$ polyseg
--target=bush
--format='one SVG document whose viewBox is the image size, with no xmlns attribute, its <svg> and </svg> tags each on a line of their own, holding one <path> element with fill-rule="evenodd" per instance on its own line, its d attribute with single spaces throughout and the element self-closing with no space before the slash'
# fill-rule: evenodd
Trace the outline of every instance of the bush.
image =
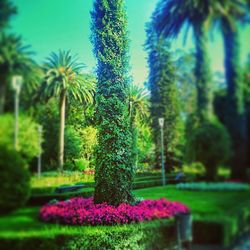
<svg viewBox="0 0 250 250">
<path fill-rule="evenodd" d="M 173 221 L 167 219 L 135 224 L 119 226 L 79 227 L 78 232 L 76 227 L 72 228 L 66 227 L 65 226 L 57 227 L 59 230 L 45 230 L 51 233 L 48 237 L 43 234 L 37 234 L 35 235 L 31 233 L 30 237 L 16 237 L 8 238 L 0 237 L 0 244 L 6 247 L 4 249 L 13 249 L 24 250 L 28 249 L 45 250 L 97 250 L 101 249 L 118 250 L 130 249 L 131 250 L 145 250 L 152 249 L 156 250 L 165 249 L 172 249 L 176 242 L 175 230 Z"/>
<path fill-rule="evenodd" d="M 3 213 L 11 211 L 25 204 L 29 197 L 30 191 L 30 186 L 29 177 L 30 177 L 28 169 L 25 167 L 26 163 L 20 156 L 17 152 L 6 148 L 6 146 L 2 145 L 0 147 L 0 173 L 1 171 L 0 180 L 0 188 L 1 192 L 0 201 L 0 213 Z"/>
<path fill-rule="evenodd" d="M 218 120 L 214 118 L 214 119 L 205 121 L 201 124 L 195 126 L 190 134 L 188 139 L 187 152 L 187 157 L 190 162 L 195 162 L 193 161 L 201 162 L 205 166 L 206 170 L 206 174 L 208 179 L 215 179 L 218 165 L 221 164 L 226 163 L 229 158 L 231 154 L 230 139 L 229 135 L 226 129 Z"/>
<path fill-rule="evenodd" d="M 70 170 L 75 170 L 75 160 L 79 158 L 80 158 L 81 154 L 82 141 L 80 136 L 78 132 L 71 126 L 65 128 L 65 169 Z"/>
<path fill-rule="evenodd" d="M 75 160 L 75 168 L 80 171 L 85 171 L 89 166 L 89 161 L 83 158 Z"/>
<path fill-rule="evenodd" d="M 41 150 L 41 149 L 39 145 L 39 140 L 38 125 L 29 117 L 25 115 L 20 115 L 19 120 L 19 132 L 18 137 L 19 141 L 18 150 L 22 157 L 28 162 L 30 162 L 34 157 L 38 156 Z M 10 114 L 0 115 L 0 144 L 4 145 L 9 149 L 13 149 L 14 147 L 14 115 Z"/>
</svg>

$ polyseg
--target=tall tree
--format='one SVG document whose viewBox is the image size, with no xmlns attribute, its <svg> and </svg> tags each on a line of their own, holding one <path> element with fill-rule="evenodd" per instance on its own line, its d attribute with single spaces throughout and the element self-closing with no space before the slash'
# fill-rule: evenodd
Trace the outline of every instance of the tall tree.
<svg viewBox="0 0 250 250">
<path fill-rule="evenodd" d="M 82 103 L 88 104 L 92 102 L 93 98 L 93 94 L 94 86 L 92 82 L 85 79 L 81 72 L 83 65 L 77 62 L 77 57 L 71 55 L 70 51 L 59 51 L 58 55 L 57 53 L 52 52 L 46 63 L 44 67 L 45 73 L 45 77 L 40 89 L 40 93 L 43 97 L 48 98 L 55 97 L 59 99 L 60 120 L 59 133 L 59 147 L 58 158 L 59 170 L 62 171 L 64 162 L 64 143 L 65 121 L 65 111 L 66 103 L 70 98 L 77 99 Z"/>
<path fill-rule="evenodd" d="M 92 40 L 94 47 L 94 53 L 98 61 L 97 68 L 97 76 L 98 80 L 97 89 L 97 102 L 96 115 L 97 125 L 99 133 L 98 138 L 99 143 L 96 152 L 96 165 L 94 202 L 99 203 L 106 202 L 112 205 L 118 205 L 123 202 L 130 203 L 133 201 L 132 188 L 132 183 L 134 171 L 131 156 L 131 135 L 129 127 L 129 115 L 127 103 L 127 91 L 129 79 L 128 76 L 128 47 L 127 20 L 124 7 L 124 0 L 95 0 L 92 15 L 92 27 L 93 33 Z"/>
<path fill-rule="evenodd" d="M 151 103 L 151 107 L 150 107 L 152 119 L 152 126 L 154 133 L 154 139 L 156 146 L 156 155 L 158 159 L 160 154 L 159 150 L 160 146 L 159 127 L 158 120 L 161 117 L 165 118 L 164 137 L 166 164 L 171 166 L 171 167 L 179 161 L 179 153 L 177 147 L 180 137 L 180 103 L 178 99 L 178 93 L 176 81 L 175 67 L 170 49 L 169 42 L 163 39 L 159 39 L 151 28 L 148 28 L 148 37 L 146 47 L 149 53 L 148 60 L 149 69 L 150 69 L 148 82 L 151 95 L 150 99 Z"/>
<path fill-rule="evenodd" d="M 192 0 L 161 0 L 159 3 L 153 16 L 153 24 L 157 32 L 164 37 L 169 39 L 177 37 L 181 31 L 183 27 L 187 28 L 192 27 L 194 32 L 194 36 L 196 52 L 196 63 L 194 73 L 196 78 L 197 94 L 197 113 L 201 121 L 210 116 L 212 107 L 211 98 L 211 94 L 209 85 L 211 81 L 211 77 L 207 49 L 207 42 L 208 42 L 206 26 L 206 22 L 209 16 L 213 11 L 216 1 Z"/>
<path fill-rule="evenodd" d="M 244 103 L 240 65 L 239 66 L 240 56 L 239 51 L 240 47 L 239 40 L 239 36 L 238 21 L 244 21 L 249 12 L 249 9 L 246 0 L 238 0 L 240 1 L 232 0 L 229 1 L 225 0 L 220 0 L 217 4 L 215 19 L 215 21 L 219 21 L 223 36 L 225 60 L 224 59 L 225 69 L 225 75 L 227 86 L 226 102 L 227 102 L 225 113 L 225 124 L 230 134 L 232 141 L 232 145 L 234 153 L 232 157 L 231 166 L 232 164 L 232 177 L 237 178 L 245 178 L 246 174 L 246 139 L 247 135 L 246 128 L 246 123 L 244 107 Z"/>
<path fill-rule="evenodd" d="M 247 165 L 249 169 L 250 163 L 250 55 L 249 53 L 248 58 L 246 65 L 244 69 L 244 89 L 243 87 L 244 93 L 244 99 L 246 116 L 247 134 Z"/>
</svg>

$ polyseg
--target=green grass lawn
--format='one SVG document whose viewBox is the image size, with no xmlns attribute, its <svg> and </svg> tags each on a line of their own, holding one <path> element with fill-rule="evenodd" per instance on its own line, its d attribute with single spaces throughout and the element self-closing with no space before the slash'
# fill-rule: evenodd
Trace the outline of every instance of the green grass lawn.
<svg viewBox="0 0 250 250">
<path fill-rule="evenodd" d="M 172 201 L 178 201 L 187 205 L 191 210 L 195 220 L 199 219 L 206 220 L 216 219 L 217 220 L 222 220 L 226 218 L 231 218 L 237 214 L 243 208 L 250 210 L 250 190 L 246 191 L 232 192 L 210 192 L 177 190 L 172 184 L 165 187 L 158 187 L 136 190 L 135 194 L 146 199 L 156 199 L 164 197 Z M 38 221 L 38 215 L 39 207 L 28 207 L 20 209 L 15 212 L 5 216 L 0 217 L 0 237 L 8 237 L 43 236 L 49 236 L 59 234 L 73 234 L 92 233 L 98 232 L 100 230 L 108 230 L 108 227 L 100 227 L 81 226 L 83 227 L 75 226 L 64 226 L 52 224 L 48 224 Z"/>
<path fill-rule="evenodd" d="M 190 208 L 195 219 L 202 216 L 206 219 L 209 219 L 213 217 L 218 218 L 223 218 L 228 217 L 233 214 L 238 212 L 242 208 L 250 208 L 250 190 L 244 191 L 216 191 L 212 192 L 208 191 L 196 191 L 178 190 L 172 185 L 164 187 L 158 187 L 136 190 L 135 193 L 137 196 L 142 197 L 146 199 L 157 199 L 163 197 L 167 198 L 168 200 L 181 202 L 185 204 Z"/>
</svg>

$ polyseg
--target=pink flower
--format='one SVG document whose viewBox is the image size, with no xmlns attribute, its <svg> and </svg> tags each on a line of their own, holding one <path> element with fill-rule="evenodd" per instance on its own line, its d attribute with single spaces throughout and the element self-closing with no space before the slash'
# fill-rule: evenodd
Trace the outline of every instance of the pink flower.
<svg viewBox="0 0 250 250">
<path fill-rule="evenodd" d="M 145 200 L 134 206 L 127 204 L 120 204 L 117 208 L 106 203 L 100 204 L 93 204 L 93 198 L 85 198 L 77 197 L 66 201 L 61 201 L 54 204 L 47 204 L 40 209 L 40 218 L 46 222 L 58 222 L 64 224 L 83 225 L 87 224 L 94 225 L 105 225 L 122 224 L 134 222 L 148 221 L 153 219 L 168 218 L 172 217 L 179 213 L 186 213 L 190 211 L 186 206 L 180 203 L 167 201 L 166 199 L 152 200 Z"/>
</svg>

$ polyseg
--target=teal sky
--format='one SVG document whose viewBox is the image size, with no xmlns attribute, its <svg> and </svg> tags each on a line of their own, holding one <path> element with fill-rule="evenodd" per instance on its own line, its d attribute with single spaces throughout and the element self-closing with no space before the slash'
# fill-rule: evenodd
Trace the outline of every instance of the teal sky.
<svg viewBox="0 0 250 250">
<path fill-rule="evenodd" d="M 26 44 L 30 44 L 35 53 L 35 59 L 40 63 L 44 61 L 51 51 L 57 51 L 60 49 L 70 50 L 74 53 L 78 54 L 81 61 L 87 66 L 86 70 L 90 71 L 94 69 L 95 65 L 95 59 L 92 52 L 92 45 L 89 38 L 91 33 L 90 26 L 90 12 L 92 8 L 93 0 L 12 0 L 18 7 L 19 13 L 12 21 L 12 26 L 14 31 L 22 36 Z M 143 49 L 143 45 L 146 38 L 145 29 L 145 24 L 150 18 L 152 12 L 158 0 L 125 0 L 128 17 L 128 27 L 130 39 L 131 71 L 135 83 L 142 83 L 146 81 L 148 72 L 146 58 L 147 55 Z M 214 34 L 213 41 L 209 44 L 212 69 L 215 71 L 223 71 L 223 50 L 221 38 L 219 34 Z M 242 29 L 241 36 L 241 63 L 245 62 L 247 55 L 250 51 L 250 27 Z M 173 49 L 189 49 L 193 47 L 192 34 L 190 34 L 187 43 L 183 45 L 182 35 L 179 36 L 178 40 L 174 42 Z"/>
</svg>

